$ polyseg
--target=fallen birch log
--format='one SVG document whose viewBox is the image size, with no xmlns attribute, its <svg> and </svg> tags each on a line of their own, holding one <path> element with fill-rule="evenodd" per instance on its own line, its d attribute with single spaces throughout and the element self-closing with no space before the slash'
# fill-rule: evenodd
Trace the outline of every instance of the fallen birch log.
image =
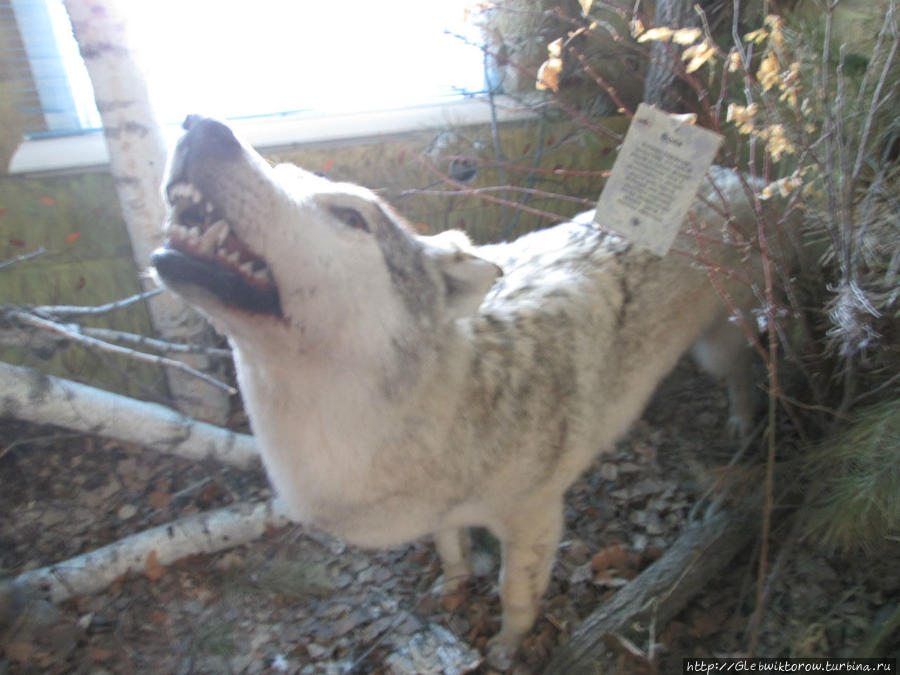
<svg viewBox="0 0 900 675">
<path fill-rule="evenodd" d="M 587 618 L 576 630 L 570 639 L 557 650 L 543 675 L 583 675 L 615 671 L 616 655 L 611 650 L 609 636 L 624 638 L 638 645 L 647 640 L 651 623 L 659 629 L 671 619 L 697 594 L 706 588 L 718 572 L 727 565 L 749 541 L 755 532 L 750 515 L 723 511 L 691 525 L 661 558 L 621 589 Z"/>
<path fill-rule="evenodd" d="M 254 438 L 192 419 L 161 405 L 141 401 L 56 377 L 44 375 L 33 370 L 0 362 L 0 416 L 8 416 L 39 424 L 50 424 L 85 433 L 95 434 L 141 445 L 157 451 L 173 454 L 192 460 L 200 460 L 210 457 L 227 464 L 241 468 L 249 468 L 257 462 L 258 455 Z"/>
<path fill-rule="evenodd" d="M 189 516 L 127 537 L 101 548 L 65 561 L 23 573 L 11 581 L 14 590 L 30 600 L 48 600 L 54 603 L 62 602 L 74 596 L 92 594 L 103 590 L 123 575 L 145 573 L 151 576 L 160 573 L 160 568 L 189 555 L 201 553 L 213 553 L 252 541 L 260 537 L 267 529 L 281 527 L 289 523 L 277 498 L 266 502 L 245 503 Z"/>
</svg>

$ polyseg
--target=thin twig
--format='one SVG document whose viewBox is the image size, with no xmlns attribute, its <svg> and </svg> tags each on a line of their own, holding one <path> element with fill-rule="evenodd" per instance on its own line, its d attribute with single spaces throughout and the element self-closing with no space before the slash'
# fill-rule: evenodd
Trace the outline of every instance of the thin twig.
<svg viewBox="0 0 900 675">
<path fill-rule="evenodd" d="M 538 139 L 536 148 L 532 160 L 532 167 L 537 168 L 542 160 L 544 151 L 547 126 L 547 122 L 546 117 L 542 117 L 540 122 Z M 521 208 L 517 208 L 512 218 L 504 224 L 501 233 L 501 239 L 504 241 L 508 240 L 512 233 L 516 230 L 520 217 L 523 212 Z M 528 175 L 526 188 L 533 189 L 537 179 L 537 174 L 533 173 Z M 519 206 L 526 206 L 531 193 L 525 192 L 519 202 Z M 593 206 L 593 201 L 589 203 Z"/>
<path fill-rule="evenodd" d="M 587 75 L 592 78 L 597 85 L 606 93 L 617 107 L 629 120 L 633 119 L 633 113 L 625 104 L 618 95 L 614 87 L 607 82 L 587 61 L 584 55 L 573 47 L 568 47 L 569 52 L 574 54 Z"/>
<path fill-rule="evenodd" d="M 551 221 L 554 222 L 564 222 L 569 220 L 569 217 L 518 204 L 517 202 L 496 197 L 486 194 L 475 194 L 479 199 L 504 206 L 510 206 Z M 446 183 L 455 187 L 460 191 L 471 192 L 471 188 L 460 182 L 456 181 L 446 174 L 435 167 L 429 162 L 423 158 L 420 159 L 427 170 L 443 180 Z"/>
<path fill-rule="evenodd" d="M 47 253 L 45 248 L 42 247 L 34 251 L 20 255 L 10 259 L 0 262 L 0 270 L 18 263 L 25 261 Z"/>
<path fill-rule="evenodd" d="M 120 342 L 165 353 L 183 353 L 200 354 L 220 358 L 232 358 L 232 350 L 195 345 L 174 343 L 145 336 L 111 329 L 88 327 L 82 326 L 80 331 L 85 335 L 103 340 L 107 342 Z"/>
<path fill-rule="evenodd" d="M 764 612 L 766 581 L 769 574 L 768 570 L 769 542 L 775 498 L 776 428 L 780 389 L 778 374 L 778 341 L 774 336 L 768 342 L 769 351 L 766 365 L 769 385 L 768 408 L 768 422 L 766 431 L 767 451 L 765 476 L 764 503 L 762 518 L 755 612 L 753 619 L 749 655 L 754 655 L 758 646 L 759 630 Z M 758 200 L 758 196 L 754 194 L 753 204 L 757 214 L 757 231 L 761 256 L 761 262 L 765 287 L 765 308 L 767 325 L 774 327 L 776 322 L 775 310 L 776 306 L 775 297 L 772 252 L 769 245 L 765 218 Z"/>
<path fill-rule="evenodd" d="M 893 39 L 890 52 L 883 65 L 881 75 L 871 98 L 871 102 L 858 143 L 857 155 L 851 176 L 855 180 L 859 175 L 866 153 L 868 141 L 875 115 L 880 103 L 881 93 L 890 72 L 898 49 L 897 28 L 894 22 L 894 2 L 885 14 L 884 23 L 879 33 L 877 43 L 870 62 L 874 63 L 889 25 L 892 29 Z M 859 95 L 861 99 L 869 72 L 867 67 Z M 859 110 L 859 101 L 856 106 Z"/>
<path fill-rule="evenodd" d="M 236 389 L 179 361 L 162 356 L 149 354 L 111 344 L 83 334 L 79 326 L 72 324 L 65 325 L 22 311 L 15 310 L 7 315 L 24 323 L 59 334 L 89 347 L 124 356 L 136 360 L 176 369 L 198 378 L 231 394 L 237 393 Z"/>
<path fill-rule="evenodd" d="M 531 188 L 508 185 L 499 185 L 474 188 L 462 188 L 454 190 L 414 189 L 403 191 L 402 196 L 411 194 L 433 196 L 450 196 L 471 195 L 476 196 L 494 192 L 515 192 L 533 196 L 562 201 L 566 201 L 589 207 L 594 207 L 597 201 Z M 511 202 L 519 207 L 520 203 Z"/>
<path fill-rule="evenodd" d="M 117 301 L 97 306 L 74 306 L 60 305 L 56 306 L 50 305 L 31 307 L 30 311 L 43 316 L 58 318 L 65 316 L 96 315 L 105 314 L 128 306 L 155 296 L 163 291 L 162 286 Z"/>
<path fill-rule="evenodd" d="M 444 160 L 477 163 L 483 168 L 503 167 L 519 173 L 542 175 L 557 177 L 584 177 L 609 178 L 610 170 L 569 169 L 557 168 L 545 168 L 524 165 L 511 161 L 498 161 L 470 155 L 449 155 L 440 157 Z M 419 192 L 412 190 L 399 194 L 404 195 L 408 192 Z"/>
</svg>

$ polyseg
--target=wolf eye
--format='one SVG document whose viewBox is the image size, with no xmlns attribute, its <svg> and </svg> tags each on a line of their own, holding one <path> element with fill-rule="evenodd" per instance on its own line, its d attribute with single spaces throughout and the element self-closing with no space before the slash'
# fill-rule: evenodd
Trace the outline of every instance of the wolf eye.
<svg viewBox="0 0 900 675">
<path fill-rule="evenodd" d="M 370 229 L 367 222 L 359 212 L 352 208 L 338 207 L 331 207 L 331 212 L 346 225 L 352 228 L 370 232 Z"/>
</svg>

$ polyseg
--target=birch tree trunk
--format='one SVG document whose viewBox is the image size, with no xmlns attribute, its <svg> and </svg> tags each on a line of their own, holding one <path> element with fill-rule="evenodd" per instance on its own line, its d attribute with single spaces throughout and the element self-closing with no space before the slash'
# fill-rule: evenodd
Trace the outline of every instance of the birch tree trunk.
<svg viewBox="0 0 900 675">
<path fill-rule="evenodd" d="M 110 167 L 138 271 L 149 267 L 151 252 L 161 244 L 165 211 L 160 189 L 164 171 L 166 150 L 162 135 L 151 108 L 146 83 L 129 46 L 125 24 L 117 11 L 116 0 L 64 0 L 74 33 L 93 85 L 95 100 L 101 116 L 110 157 Z M 164 293 L 149 301 L 150 315 L 156 332 L 168 340 L 208 344 L 212 331 L 199 315 L 171 293 Z M 189 416 L 219 424 L 224 421 L 228 403 L 226 394 L 206 383 L 172 370 L 167 370 L 167 382 L 176 407 Z M 197 370 L 207 370 L 210 366 L 208 357 L 199 355 L 182 358 Z"/>
<path fill-rule="evenodd" d="M 265 502 L 241 503 L 209 512 L 196 514 L 126 537 L 101 548 L 53 565 L 25 572 L 12 580 L 13 587 L 23 591 L 30 599 L 41 598 L 56 603 L 65 601 L 75 596 L 95 593 L 105 589 L 116 579 L 126 574 L 145 573 L 152 577 L 163 572 L 161 568 L 189 555 L 213 553 L 254 541 L 262 536 L 268 529 L 282 527 L 289 524 L 280 500 L 275 499 Z"/>
<path fill-rule="evenodd" d="M 138 444 L 159 451 L 198 461 L 211 457 L 232 466 L 247 468 L 257 465 L 258 455 L 254 438 L 185 417 L 167 407 L 130 398 L 78 383 L 42 374 L 36 371 L 0 362 L 0 417 L 8 416 L 38 424 L 51 424 L 84 433 L 89 433 Z"/>
</svg>

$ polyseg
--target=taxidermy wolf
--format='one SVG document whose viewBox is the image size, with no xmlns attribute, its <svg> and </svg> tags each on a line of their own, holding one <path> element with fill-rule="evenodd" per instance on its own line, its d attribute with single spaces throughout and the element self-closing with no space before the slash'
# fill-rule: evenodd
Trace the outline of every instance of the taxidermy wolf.
<svg viewBox="0 0 900 675">
<path fill-rule="evenodd" d="M 489 656 L 494 663 L 507 661 L 536 617 L 562 531 L 564 492 L 599 452 L 607 451 L 638 417 L 655 388 L 683 354 L 692 348 L 702 366 L 728 382 L 735 426 L 747 425 L 754 392 L 747 373 L 752 354 L 705 272 L 692 258 L 708 256 L 721 265 L 739 267 L 740 249 L 713 240 L 756 223 L 739 179 L 727 170 L 713 170 L 717 188 L 707 183 L 695 208 L 697 222 L 706 223 L 702 252 L 688 235 L 678 239 L 682 252 L 660 257 L 633 249 L 625 239 L 592 226 L 593 212 L 507 243 L 476 247 L 460 231 L 420 237 L 374 193 L 356 185 L 334 182 L 287 164 L 273 167 L 218 121 L 191 115 L 171 160 L 164 189 L 171 208 L 163 244 L 152 261 L 164 284 L 203 312 L 232 342 L 239 383 L 267 473 L 292 518 L 366 547 L 392 547 L 425 535 L 433 536 L 447 582 L 464 581 L 469 573 L 465 528 L 482 525 L 496 535 L 502 545 L 502 629 L 489 645 Z M 724 283 L 738 308 L 751 300 L 750 285 Z"/>
</svg>

